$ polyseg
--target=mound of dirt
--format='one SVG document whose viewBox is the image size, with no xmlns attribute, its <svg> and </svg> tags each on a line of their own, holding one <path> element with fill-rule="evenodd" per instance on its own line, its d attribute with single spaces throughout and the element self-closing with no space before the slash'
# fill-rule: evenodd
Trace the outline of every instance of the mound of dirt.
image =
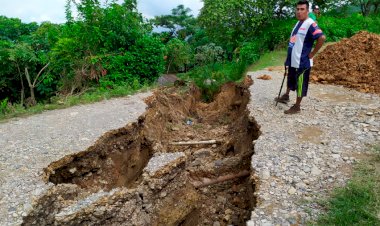
<svg viewBox="0 0 380 226">
<path fill-rule="evenodd" d="M 273 78 L 269 75 L 261 75 L 263 76 L 259 76 L 258 79 L 265 80 L 270 80 Z"/>
<path fill-rule="evenodd" d="M 145 114 L 141 116 L 137 122 L 105 134 L 90 148 L 82 152 L 64 157 L 45 168 L 45 181 L 56 184 L 33 204 L 33 209 L 23 220 L 23 225 L 169 225 L 213 225 L 217 222 L 221 225 L 244 225 L 256 204 L 254 193 L 256 183 L 251 166 L 251 158 L 254 152 L 253 143 L 260 135 L 259 125 L 249 114 L 247 107 L 250 96 L 248 88 L 253 82 L 249 77 L 241 84 L 228 83 L 224 85 L 211 103 L 201 102 L 201 93 L 196 87 L 178 86 L 163 88 L 147 99 L 148 108 Z"/>
<path fill-rule="evenodd" d="M 380 35 L 361 31 L 349 39 L 345 39 L 333 45 L 327 46 L 315 59 L 315 65 L 312 71 L 312 81 L 322 83 L 342 85 L 349 88 L 353 88 L 361 92 L 380 94 Z"/>
</svg>

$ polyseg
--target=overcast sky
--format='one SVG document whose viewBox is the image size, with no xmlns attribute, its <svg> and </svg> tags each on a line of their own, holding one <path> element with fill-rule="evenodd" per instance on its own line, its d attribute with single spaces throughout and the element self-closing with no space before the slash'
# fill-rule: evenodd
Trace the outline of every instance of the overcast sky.
<svg viewBox="0 0 380 226">
<path fill-rule="evenodd" d="M 65 23 L 65 11 L 64 7 L 67 0 L 0 0 L 0 15 L 19 18 L 24 22 L 36 22 L 49 21 L 55 23 Z M 204 3 L 200 0 L 137 0 L 138 4 L 138 9 L 145 17 L 149 18 L 158 15 L 170 14 L 172 9 L 181 4 L 192 9 L 192 14 L 197 16 Z"/>
</svg>

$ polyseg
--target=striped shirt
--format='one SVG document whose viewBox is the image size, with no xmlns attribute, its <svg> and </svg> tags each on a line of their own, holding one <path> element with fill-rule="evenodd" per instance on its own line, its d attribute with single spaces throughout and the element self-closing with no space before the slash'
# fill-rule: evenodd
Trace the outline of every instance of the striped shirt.
<svg viewBox="0 0 380 226">
<path fill-rule="evenodd" d="M 305 69 L 313 66 L 313 61 L 308 57 L 313 47 L 314 41 L 324 34 L 323 33 L 314 20 L 309 18 L 302 22 L 298 21 L 293 30 L 291 34 L 288 49 L 288 53 L 287 58 L 285 64 L 286 66 L 290 66 L 296 68 L 301 68 Z"/>
</svg>

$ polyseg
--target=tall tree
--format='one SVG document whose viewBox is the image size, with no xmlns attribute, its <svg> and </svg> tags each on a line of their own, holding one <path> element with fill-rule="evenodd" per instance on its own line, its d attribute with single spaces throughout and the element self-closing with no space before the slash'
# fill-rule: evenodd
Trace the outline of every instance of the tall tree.
<svg viewBox="0 0 380 226">
<path fill-rule="evenodd" d="M 227 49 L 231 53 L 245 38 L 253 36 L 255 32 L 263 26 L 270 20 L 273 18 L 274 13 L 274 9 L 276 6 L 276 1 L 271 0 L 267 1 L 261 0 L 204 0 L 204 6 L 201 10 L 199 18 L 200 23 L 212 40 L 213 41 Z"/>
<path fill-rule="evenodd" d="M 156 16 L 152 21 L 154 25 L 165 28 L 169 30 L 169 39 L 173 38 L 177 38 L 181 40 L 184 40 L 191 35 L 195 34 L 196 24 L 196 20 L 191 14 L 191 9 L 187 8 L 183 5 L 178 5 L 176 8 L 172 9 L 172 13 L 170 15 L 166 15 Z"/>
</svg>

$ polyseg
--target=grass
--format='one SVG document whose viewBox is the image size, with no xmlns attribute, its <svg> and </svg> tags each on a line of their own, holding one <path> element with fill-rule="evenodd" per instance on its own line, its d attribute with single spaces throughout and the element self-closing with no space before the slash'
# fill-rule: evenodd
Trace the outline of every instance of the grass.
<svg viewBox="0 0 380 226">
<path fill-rule="evenodd" d="M 330 199 L 324 202 L 327 212 L 326 214 L 321 216 L 316 222 L 311 223 L 311 225 L 364 225 L 373 226 L 380 225 L 380 144 L 373 147 L 374 153 L 369 160 L 364 160 L 355 167 L 353 176 L 352 178 L 345 187 L 336 189 Z"/>
<path fill-rule="evenodd" d="M 259 60 L 248 68 L 248 71 L 255 71 L 264 69 L 268 67 L 275 66 L 283 66 L 286 59 L 287 53 L 285 49 L 283 50 L 277 50 L 270 52 L 268 52 L 262 55 Z"/>
<path fill-rule="evenodd" d="M 76 105 L 83 104 L 87 104 L 109 99 L 119 97 L 130 95 L 141 91 L 145 91 L 151 89 L 155 87 L 155 85 L 151 85 L 149 86 L 145 85 L 137 89 L 133 89 L 129 86 L 119 86 L 112 89 L 102 89 L 94 88 L 90 89 L 83 93 L 79 95 L 63 96 L 58 96 L 52 99 L 51 103 L 39 103 L 33 107 L 25 108 L 20 105 L 16 105 L 8 106 L 6 112 L 0 112 L 0 122 L 11 118 L 18 117 L 24 117 L 40 113 L 47 110 L 51 110 L 67 108 Z"/>
</svg>

